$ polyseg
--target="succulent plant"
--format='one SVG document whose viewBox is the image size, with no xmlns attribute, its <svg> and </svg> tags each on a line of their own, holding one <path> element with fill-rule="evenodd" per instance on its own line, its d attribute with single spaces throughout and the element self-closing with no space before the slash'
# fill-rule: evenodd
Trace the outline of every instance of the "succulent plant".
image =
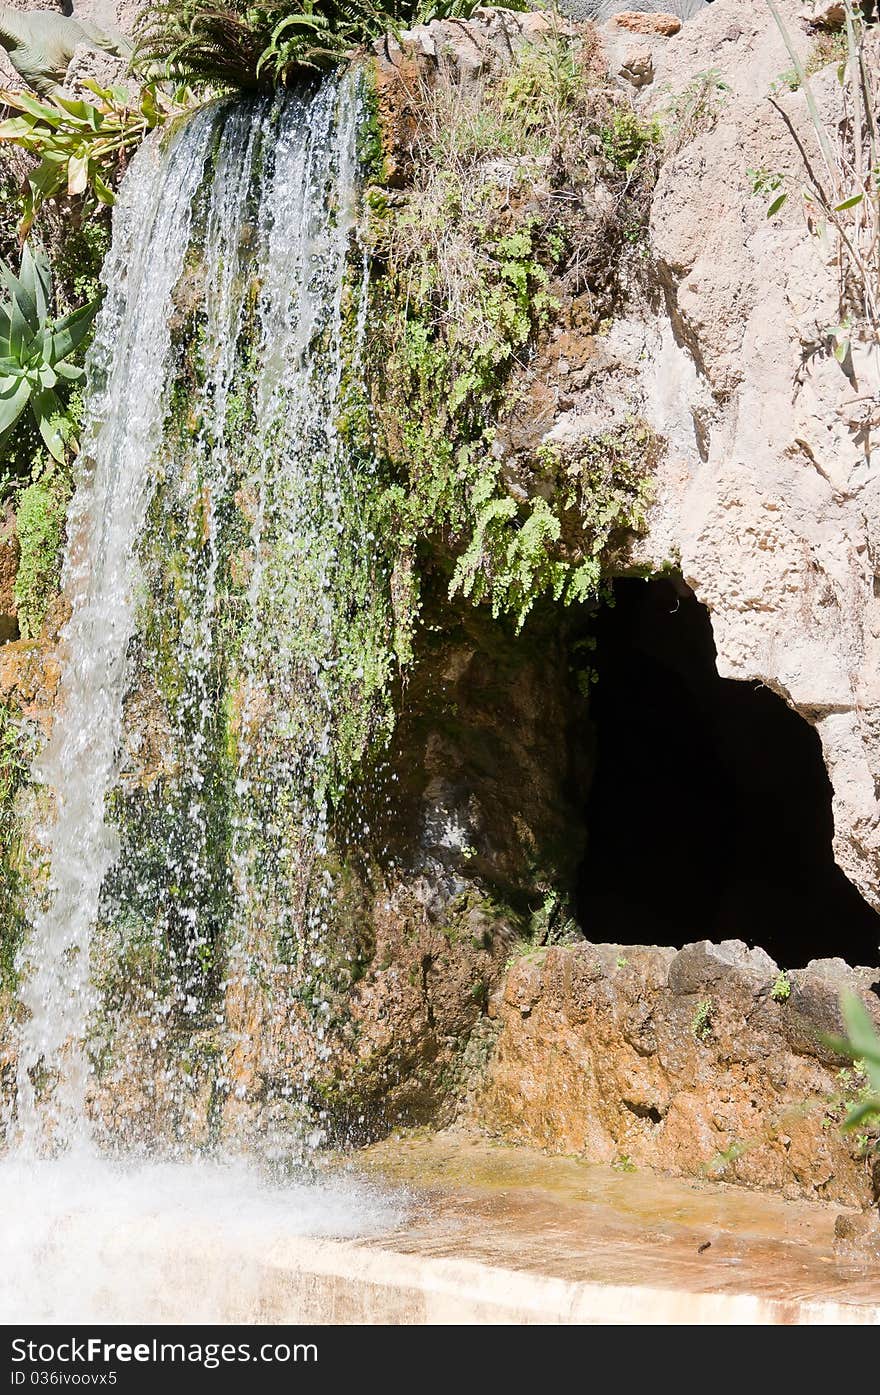
<svg viewBox="0 0 880 1395">
<path fill-rule="evenodd" d="M 43 251 L 24 244 L 18 276 L 0 259 L 0 281 L 6 294 L 0 305 L 0 442 L 4 439 L 29 405 L 43 441 L 55 460 L 63 461 L 67 450 L 76 447 L 72 424 L 59 391 L 81 379 L 83 369 L 70 361 L 87 336 L 99 303 L 96 299 L 57 320 L 52 316 L 52 278 L 49 260 Z"/>
</svg>

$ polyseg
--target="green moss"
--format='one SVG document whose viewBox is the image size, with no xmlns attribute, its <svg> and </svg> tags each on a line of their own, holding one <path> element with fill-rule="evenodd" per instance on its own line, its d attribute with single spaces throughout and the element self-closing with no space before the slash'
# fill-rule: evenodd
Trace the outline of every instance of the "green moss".
<svg viewBox="0 0 880 1395">
<path fill-rule="evenodd" d="M 26 884 L 24 857 L 17 806 L 18 798 L 27 781 L 29 758 L 27 738 L 19 720 L 7 704 L 0 706 L 0 989 L 13 990 L 16 979 L 15 960 L 25 929 L 24 901 Z"/>
<path fill-rule="evenodd" d="M 699 1001 L 695 1008 L 691 1023 L 691 1032 L 696 1040 L 703 1042 L 707 1041 L 712 1033 L 714 1005 L 710 997 Z"/>
<path fill-rule="evenodd" d="M 18 497 L 16 517 L 20 556 L 14 589 L 20 632 L 23 638 L 35 638 L 40 634 L 49 604 L 58 587 L 66 508 L 70 492 L 69 482 L 63 472 L 55 471 L 44 475 L 25 488 Z"/>
<path fill-rule="evenodd" d="M 58 313 L 62 314 L 95 298 L 101 290 L 100 276 L 102 265 L 110 246 L 110 210 L 102 207 L 87 218 L 73 216 L 65 219 L 63 236 L 59 242 L 52 261 Z"/>
</svg>

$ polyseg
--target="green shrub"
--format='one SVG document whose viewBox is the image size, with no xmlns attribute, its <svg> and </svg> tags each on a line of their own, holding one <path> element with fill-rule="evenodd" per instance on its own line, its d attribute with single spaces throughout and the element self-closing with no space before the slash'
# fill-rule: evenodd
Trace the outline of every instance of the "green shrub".
<svg viewBox="0 0 880 1395">
<path fill-rule="evenodd" d="M 646 122 L 628 105 L 613 108 L 600 132 L 602 150 L 609 163 L 617 169 L 627 173 L 631 172 L 643 156 L 660 142 L 661 135 L 660 126 L 656 121 Z"/>
<path fill-rule="evenodd" d="M 24 245 L 18 277 L 1 261 L 0 276 L 8 297 L 0 305 L 0 442 L 7 438 L 24 410 L 29 407 L 45 447 L 57 461 L 64 462 L 68 449 L 76 449 L 72 420 L 64 405 L 64 396 L 82 376 L 82 369 L 75 360 L 89 333 L 99 304 L 96 299 L 56 321 L 52 315 L 53 293 L 51 269 L 44 251 Z"/>
</svg>

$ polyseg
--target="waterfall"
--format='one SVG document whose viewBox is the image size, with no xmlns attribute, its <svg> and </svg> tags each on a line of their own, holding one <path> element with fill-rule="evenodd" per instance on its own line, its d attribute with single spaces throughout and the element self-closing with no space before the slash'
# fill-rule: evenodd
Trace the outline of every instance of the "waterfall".
<svg viewBox="0 0 880 1395">
<path fill-rule="evenodd" d="M 91 388 L 78 485 L 70 512 L 64 588 L 73 609 L 63 637 L 64 675 L 54 732 L 33 773 L 54 794 L 55 816 L 44 838 L 50 878 L 48 904 L 36 915 L 27 947 L 21 1000 L 30 1014 L 19 1041 L 18 1102 L 21 1131 L 31 1140 L 36 1126 L 32 1071 L 40 1064 L 64 1077 L 56 1096 L 57 1127 L 76 1133 L 84 1121 L 85 1068 L 81 1045 L 89 1004 L 89 945 L 101 888 L 114 854 L 114 837 L 104 818 L 104 801 L 113 781 L 120 742 L 126 655 L 136 616 L 134 544 L 143 523 L 152 481 L 151 462 L 160 440 L 166 405 L 166 367 L 171 345 L 169 304 L 188 244 L 191 206 L 203 172 L 211 131 L 211 116 L 205 111 L 179 133 L 167 158 L 153 145 L 138 154 L 117 209 L 113 250 L 106 271 L 107 294 L 90 357 Z"/>
<path fill-rule="evenodd" d="M 357 375 L 366 311 L 366 259 L 357 241 L 359 80 L 349 76 L 276 98 L 214 103 L 140 150 L 122 184 L 105 275 L 106 293 L 88 363 L 87 423 L 70 514 L 64 586 L 72 611 L 62 636 L 63 677 L 54 731 L 33 772 L 52 797 L 42 838 L 48 873 L 21 957 L 25 1017 L 19 1040 L 17 1127 L 28 1147 L 68 1144 L 88 1137 L 89 1036 L 137 1059 L 143 1098 L 173 1097 L 173 1130 L 182 1135 L 191 1101 L 178 1102 L 199 1075 L 190 1036 L 210 1055 L 214 1100 L 244 1098 L 257 1074 L 255 1019 L 277 992 L 319 971 L 330 876 L 325 867 L 327 806 L 339 766 L 340 714 L 355 714 L 353 745 L 363 744 L 382 682 L 364 656 L 383 579 L 369 523 L 370 466 L 359 464 L 337 429 L 341 406 Z M 310 998 L 318 1055 L 325 1006 L 316 987 Z M 309 1068 L 301 1052 L 300 1080 L 284 1079 L 284 1098 L 303 1091 Z M 168 1053 L 184 1042 L 186 1061 L 175 1082 Z"/>
</svg>

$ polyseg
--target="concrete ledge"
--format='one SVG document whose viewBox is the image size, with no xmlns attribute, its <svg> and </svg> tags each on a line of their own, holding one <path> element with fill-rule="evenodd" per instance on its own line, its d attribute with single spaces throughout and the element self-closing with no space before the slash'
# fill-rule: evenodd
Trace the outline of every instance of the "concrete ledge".
<svg viewBox="0 0 880 1395">
<path fill-rule="evenodd" d="M 565 1280 L 509 1270 L 462 1259 L 416 1257 L 382 1249 L 364 1249 L 357 1245 L 306 1241 L 275 1261 L 266 1276 L 266 1296 L 271 1312 L 265 1321 L 343 1324 L 552 1324 L 655 1325 L 858 1324 L 880 1324 L 880 1304 L 770 1298 L 748 1293 L 692 1292 L 682 1289 Z"/>
</svg>

